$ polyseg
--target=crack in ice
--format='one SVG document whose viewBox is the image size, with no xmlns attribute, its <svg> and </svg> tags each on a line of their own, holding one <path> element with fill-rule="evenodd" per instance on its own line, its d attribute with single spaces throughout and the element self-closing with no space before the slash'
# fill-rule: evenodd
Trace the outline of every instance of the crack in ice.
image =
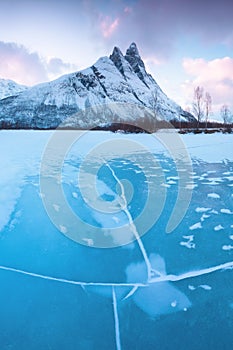
<svg viewBox="0 0 233 350">
<path fill-rule="evenodd" d="M 117 350 L 121 350 L 120 334 L 119 321 L 117 305 L 117 300 L 115 291 L 115 287 L 113 285 L 112 289 L 113 307 L 114 312 L 115 330 L 116 346 Z"/>
<path fill-rule="evenodd" d="M 163 275 L 151 279 L 146 283 L 135 283 L 137 282 L 128 283 L 100 282 L 89 282 L 77 281 L 61 278 L 54 277 L 46 275 L 31 272 L 11 267 L 4 266 L 0 266 L 0 270 L 3 270 L 18 273 L 29 276 L 58 282 L 82 286 L 80 287 L 89 286 L 124 287 L 133 287 L 133 291 L 132 289 L 125 298 L 132 294 L 136 292 L 135 287 L 147 287 L 151 284 L 163 282 L 167 281 L 170 282 L 176 282 L 187 279 L 193 278 L 212 273 L 218 271 L 229 269 L 233 269 L 233 261 L 211 267 L 199 270 L 189 272 L 178 275 L 173 274 Z"/>
<path fill-rule="evenodd" d="M 124 300 L 128 299 L 130 297 L 137 291 L 138 287 L 136 284 L 130 291 L 123 299 Z"/>
<path fill-rule="evenodd" d="M 46 275 L 31 272 L 11 267 L 4 266 L 0 266 L 0 270 L 2 270 L 19 273 L 20 274 L 27 275 L 33 277 L 59 282 L 68 284 L 77 285 L 81 286 L 83 288 L 86 286 L 116 286 L 129 287 L 133 287 L 136 285 L 139 287 L 145 287 L 149 284 L 141 283 L 113 283 L 89 282 L 77 281 L 61 278 L 54 277 Z"/>
<path fill-rule="evenodd" d="M 166 281 L 175 282 L 182 280 L 186 280 L 185 279 L 197 277 L 208 274 L 218 271 L 222 270 L 231 269 L 233 268 L 233 261 L 231 262 L 229 262 L 215 266 L 208 268 L 203 269 L 189 272 L 178 275 L 171 274 L 158 277 L 155 278 L 150 281 L 150 283 L 155 283 L 162 282 Z"/>
<path fill-rule="evenodd" d="M 160 273 L 152 268 L 149 258 L 141 239 L 133 220 L 132 216 L 127 207 L 127 200 L 125 194 L 124 186 L 122 184 L 120 180 L 117 176 L 115 172 L 110 165 L 106 162 L 106 166 L 108 167 L 117 183 L 119 184 L 121 190 L 121 194 L 120 197 L 123 201 L 123 203 L 119 202 L 122 210 L 126 215 L 128 219 L 131 230 L 133 233 L 136 239 L 144 259 L 145 263 L 147 267 L 147 271 L 148 281 L 150 281 L 156 273 L 160 275 Z"/>
</svg>

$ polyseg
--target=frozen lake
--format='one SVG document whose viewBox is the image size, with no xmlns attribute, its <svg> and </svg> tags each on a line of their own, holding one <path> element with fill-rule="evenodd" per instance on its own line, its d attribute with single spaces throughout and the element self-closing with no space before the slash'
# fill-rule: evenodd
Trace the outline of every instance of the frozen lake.
<svg viewBox="0 0 233 350">
<path fill-rule="evenodd" d="M 2 167 L 0 175 L 0 350 L 42 350 L 153 349 L 231 349 L 233 341 L 232 327 L 233 319 L 233 136 L 220 134 L 200 135 L 180 135 L 175 132 L 129 135 L 106 132 L 36 131 L 0 131 L 0 160 Z"/>
</svg>

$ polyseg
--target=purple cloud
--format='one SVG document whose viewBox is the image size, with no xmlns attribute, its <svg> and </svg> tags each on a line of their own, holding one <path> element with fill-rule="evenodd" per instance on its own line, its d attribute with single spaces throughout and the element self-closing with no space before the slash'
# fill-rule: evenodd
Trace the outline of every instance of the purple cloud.
<svg viewBox="0 0 233 350">
<path fill-rule="evenodd" d="M 23 46 L 15 43 L 8 43 L 0 41 L 0 78 L 11 79 L 21 84 L 29 85 L 33 85 L 42 82 L 50 80 L 51 78 L 55 78 L 61 75 L 72 71 L 77 70 L 77 66 L 72 64 L 63 62 L 60 58 L 52 58 L 48 60 L 44 58 L 39 56 L 39 54 L 35 52 L 31 52 Z"/>
<path fill-rule="evenodd" d="M 127 1 L 121 0 L 117 1 L 111 0 L 107 3 L 102 1 L 84 0 L 87 16 L 91 17 L 93 25 L 96 29 L 96 35 L 104 39 L 108 47 L 116 45 L 125 47 L 132 41 L 136 41 L 146 55 L 156 52 L 161 57 L 170 57 L 176 48 L 177 40 L 183 37 L 190 37 L 190 44 L 194 36 L 208 48 L 208 45 L 219 43 L 233 45 L 233 28 L 232 24 L 233 2 L 226 0 L 219 2 L 214 2 L 198 0 L 193 1 L 181 0 L 149 0 Z M 111 23 L 118 23 L 110 35 L 103 35 L 100 18 L 111 18 Z"/>
<path fill-rule="evenodd" d="M 24 46 L 18 45 L 15 43 L 7 43 L 0 41 L 0 63 L 1 61 L 0 70 L 0 77 L 3 78 L 15 80 L 19 83 L 28 85 L 32 85 L 39 81 L 47 80 L 47 75 L 46 70 L 43 63 L 41 59 L 37 53 L 30 53 Z"/>
</svg>

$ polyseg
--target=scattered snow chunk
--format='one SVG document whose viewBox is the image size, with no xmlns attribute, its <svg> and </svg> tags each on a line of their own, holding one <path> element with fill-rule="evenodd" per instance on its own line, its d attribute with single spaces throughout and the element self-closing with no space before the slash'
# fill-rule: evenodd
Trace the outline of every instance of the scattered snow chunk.
<svg viewBox="0 0 233 350">
<path fill-rule="evenodd" d="M 210 193 L 206 196 L 208 196 L 208 198 L 213 198 L 218 199 L 221 197 L 216 193 Z"/>
<path fill-rule="evenodd" d="M 73 191 L 72 196 L 77 199 L 78 197 L 78 195 L 75 191 L 74 193 Z"/>
<path fill-rule="evenodd" d="M 211 286 L 207 285 L 200 285 L 199 287 L 205 290 L 210 290 L 213 288 Z"/>
<path fill-rule="evenodd" d="M 209 181 L 214 182 L 223 182 L 223 179 L 219 177 L 213 178 L 215 177 L 211 177 L 210 179 L 209 177 Z"/>
<path fill-rule="evenodd" d="M 186 248 L 193 249 L 191 248 L 195 249 L 196 246 L 195 243 L 189 241 L 187 242 L 182 242 L 184 241 L 180 242 L 180 245 L 183 246 L 188 247 Z"/>
<path fill-rule="evenodd" d="M 233 248 L 233 246 L 231 245 L 223 245 L 222 248 L 222 250 L 229 251 L 227 250 L 232 250 Z"/>
<path fill-rule="evenodd" d="M 181 178 L 178 176 L 171 176 L 167 177 L 167 180 L 178 180 Z"/>
<path fill-rule="evenodd" d="M 197 289 L 192 285 L 188 285 L 188 288 L 193 291 L 193 290 Z"/>
<path fill-rule="evenodd" d="M 233 181 L 233 176 L 224 177 L 228 180 L 231 181 Z"/>
<path fill-rule="evenodd" d="M 198 185 L 196 184 L 187 184 L 185 188 L 191 190 L 192 190 L 196 187 L 198 187 Z"/>
<path fill-rule="evenodd" d="M 170 186 L 170 184 L 162 183 L 161 186 L 169 188 Z"/>
<path fill-rule="evenodd" d="M 195 210 L 196 212 L 200 212 L 201 213 L 206 212 L 210 210 L 211 210 L 211 208 L 199 207 L 198 206 Z"/>
<path fill-rule="evenodd" d="M 203 214 L 201 218 L 202 223 L 205 219 L 210 217 L 210 215 L 204 214 Z"/>
<path fill-rule="evenodd" d="M 213 209 L 211 212 L 211 213 L 216 214 L 218 214 L 218 211 L 217 211 Z"/>
<path fill-rule="evenodd" d="M 220 225 L 215 226 L 214 229 L 216 231 L 218 231 L 224 229 L 224 227 L 223 226 L 219 224 Z"/>
<path fill-rule="evenodd" d="M 172 303 L 171 301 L 171 306 L 174 307 L 178 306 L 177 305 L 177 301 L 175 299 Z"/>
<path fill-rule="evenodd" d="M 176 182 L 172 180 L 169 180 L 167 183 L 171 185 L 174 184 L 176 184 Z"/>
<path fill-rule="evenodd" d="M 199 222 L 189 227 L 190 230 L 193 230 L 202 228 L 201 222 Z"/>
<path fill-rule="evenodd" d="M 188 236 L 184 236 L 182 237 L 189 240 L 186 242 L 182 242 L 184 241 L 180 242 L 181 247 L 182 246 L 184 246 L 190 249 L 193 248 L 195 248 L 195 243 L 193 243 L 194 237 L 195 236 L 192 235 Z"/>
<path fill-rule="evenodd" d="M 188 239 L 192 241 L 193 241 L 194 237 L 194 235 L 186 235 L 181 237 L 184 237 L 182 238 Z"/>
<path fill-rule="evenodd" d="M 205 290 L 210 290 L 213 288 L 211 286 L 204 284 L 202 285 L 197 286 L 199 287 L 192 286 L 194 285 L 188 285 L 188 288 L 193 291 L 197 289 L 197 288 L 201 288 Z"/>
<path fill-rule="evenodd" d="M 219 185 L 219 182 L 213 181 L 209 181 L 211 182 L 204 182 L 201 184 L 208 185 L 212 185 L 210 186 L 215 185 Z"/>
<path fill-rule="evenodd" d="M 224 208 L 220 210 L 221 213 L 228 214 L 233 214 L 230 209 L 226 209 Z"/>
<path fill-rule="evenodd" d="M 233 235 L 230 235 L 229 237 L 232 241 L 233 239 Z"/>
</svg>

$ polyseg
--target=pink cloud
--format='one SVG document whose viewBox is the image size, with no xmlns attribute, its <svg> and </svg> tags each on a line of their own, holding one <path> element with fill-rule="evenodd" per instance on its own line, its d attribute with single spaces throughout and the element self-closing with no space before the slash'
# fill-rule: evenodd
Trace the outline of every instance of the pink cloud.
<svg viewBox="0 0 233 350">
<path fill-rule="evenodd" d="M 196 59 L 187 58 L 183 60 L 183 67 L 186 73 L 190 75 L 190 79 L 185 82 L 182 87 L 187 100 L 192 101 L 194 88 L 198 86 L 201 86 L 207 91 L 211 94 L 213 102 L 213 109 L 217 112 L 222 104 L 227 104 L 233 108 L 232 95 L 233 97 L 233 58 L 227 57 L 207 61 L 202 58 Z"/>
<path fill-rule="evenodd" d="M 10 79 L 15 81 L 18 83 L 26 85 L 32 85 L 52 79 L 54 79 L 63 74 L 68 73 L 72 71 L 77 70 L 77 66 L 64 62 L 58 58 L 52 58 L 48 59 L 41 57 L 38 53 L 34 52 L 31 53 L 27 48 L 21 45 L 14 43 L 8 43 L 0 41 L 0 78 Z"/>
<path fill-rule="evenodd" d="M 32 85 L 39 81 L 47 80 L 46 70 L 41 59 L 37 53 L 30 53 L 24 46 L 18 45 L 14 43 L 10 43 L 0 42 L 0 63 L 1 61 L 0 70 L 0 77 L 14 80 L 19 83 L 28 85 Z"/>
<path fill-rule="evenodd" d="M 119 18 L 117 18 L 114 20 L 113 20 L 108 16 L 103 17 L 101 16 L 102 17 L 101 19 L 100 26 L 102 34 L 104 38 L 108 38 L 112 36 L 112 35 L 116 30 L 119 25 Z"/>
</svg>

